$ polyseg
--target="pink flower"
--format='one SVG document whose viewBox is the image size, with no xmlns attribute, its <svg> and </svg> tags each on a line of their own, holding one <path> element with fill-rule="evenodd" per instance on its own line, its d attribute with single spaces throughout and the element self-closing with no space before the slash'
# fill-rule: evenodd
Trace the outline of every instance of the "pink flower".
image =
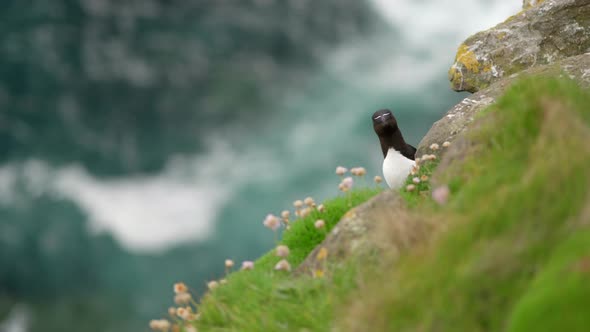
<svg viewBox="0 0 590 332">
<path fill-rule="evenodd" d="M 188 291 L 188 289 L 186 285 L 184 283 L 180 282 L 174 284 L 174 293 L 178 294 L 180 293 L 184 293 Z"/>
<path fill-rule="evenodd" d="M 290 252 L 288 246 L 284 245 L 278 245 L 276 249 L 276 256 L 285 258 L 286 257 L 288 256 Z"/>
<path fill-rule="evenodd" d="M 271 214 L 268 214 L 263 222 L 264 226 L 275 231 L 280 227 L 280 223 L 279 219 L 275 216 Z"/>
<path fill-rule="evenodd" d="M 325 223 L 324 220 L 320 219 L 318 219 L 314 224 L 315 228 L 317 229 L 321 229 L 325 227 Z"/>
<path fill-rule="evenodd" d="M 377 176 L 374 177 L 374 182 L 377 184 L 381 183 L 383 179 L 381 178 L 383 177 Z"/>
<path fill-rule="evenodd" d="M 308 207 L 305 208 L 299 211 L 299 216 L 302 218 L 304 218 L 308 216 L 312 211 L 312 209 Z"/>
<path fill-rule="evenodd" d="M 156 331 L 159 331 L 166 332 L 170 329 L 171 325 L 169 321 L 164 319 L 160 319 L 162 320 L 151 320 L 150 323 L 150 328 Z"/>
<path fill-rule="evenodd" d="M 357 176 L 364 176 L 366 173 L 366 169 L 362 167 L 355 167 L 350 170 L 352 175 Z"/>
<path fill-rule="evenodd" d="M 437 188 L 433 190 L 432 195 L 433 200 L 439 204 L 439 205 L 443 205 L 447 203 L 450 193 L 449 187 L 445 185 L 443 186 L 437 187 Z"/>
<path fill-rule="evenodd" d="M 284 220 L 288 220 L 290 216 L 290 211 L 286 210 L 285 210 L 281 212 L 281 216 Z"/>
<path fill-rule="evenodd" d="M 207 283 L 207 286 L 209 290 L 212 290 L 218 287 L 219 285 L 220 284 L 216 281 L 211 281 Z"/>
<path fill-rule="evenodd" d="M 339 186 L 339 189 L 344 192 L 345 192 L 351 189 L 353 185 L 354 181 L 352 177 L 345 177 L 341 182 Z"/>
<path fill-rule="evenodd" d="M 254 267 L 254 262 L 250 261 L 243 261 L 242 264 L 241 270 L 252 270 Z"/>
<path fill-rule="evenodd" d="M 182 305 L 187 304 L 192 300 L 190 293 L 178 293 L 180 294 L 176 294 L 174 298 L 174 302 L 178 305 Z"/>
<path fill-rule="evenodd" d="M 285 259 L 284 259 L 280 261 L 275 265 L 275 270 L 289 271 L 291 270 L 291 266 L 289 262 Z"/>
<path fill-rule="evenodd" d="M 339 165 L 336 169 L 335 173 L 339 176 L 343 176 L 348 170 L 344 167 L 340 166 Z"/>
</svg>

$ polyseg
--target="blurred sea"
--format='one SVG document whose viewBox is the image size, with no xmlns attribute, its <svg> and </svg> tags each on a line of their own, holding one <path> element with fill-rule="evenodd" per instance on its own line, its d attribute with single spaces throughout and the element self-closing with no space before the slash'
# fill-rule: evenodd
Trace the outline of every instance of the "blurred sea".
<svg viewBox="0 0 590 332">
<path fill-rule="evenodd" d="M 161 317 L 172 302 L 172 283 L 183 280 L 202 295 L 206 281 L 223 277 L 223 259 L 252 260 L 271 248 L 274 236 L 261 225 L 264 215 L 291 208 L 292 201 L 313 195 L 318 201 L 336 195 L 338 179 L 334 174 L 335 166 L 366 166 L 371 177 L 380 173 L 381 153 L 369 119 L 377 108 L 392 108 L 408 141 L 416 146 L 432 124 L 464 96 L 450 91 L 446 75 L 458 44 L 469 35 L 498 23 L 519 10 L 520 0 L 503 0 L 280 0 L 3 0 L 0 19 L 0 332 L 51 331 L 146 331 L 148 319 Z"/>
</svg>

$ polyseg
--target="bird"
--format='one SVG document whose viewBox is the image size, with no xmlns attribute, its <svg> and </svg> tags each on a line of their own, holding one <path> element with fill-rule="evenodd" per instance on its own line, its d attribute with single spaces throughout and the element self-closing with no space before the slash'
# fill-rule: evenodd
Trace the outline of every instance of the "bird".
<svg viewBox="0 0 590 332">
<path fill-rule="evenodd" d="M 396 119 L 390 110 L 386 109 L 382 109 L 374 113 L 372 117 L 374 131 L 377 135 L 379 139 L 384 158 L 382 169 L 384 178 L 386 182 L 391 189 L 397 189 L 403 186 L 408 175 L 415 165 L 415 160 L 416 148 L 411 145 L 406 143 L 400 130 Z"/>
</svg>

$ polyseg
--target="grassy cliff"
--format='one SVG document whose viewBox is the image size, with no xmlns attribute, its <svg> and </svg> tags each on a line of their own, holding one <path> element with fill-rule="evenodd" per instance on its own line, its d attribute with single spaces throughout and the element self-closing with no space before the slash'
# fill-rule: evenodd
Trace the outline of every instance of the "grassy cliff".
<svg viewBox="0 0 590 332">
<path fill-rule="evenodd" d="M 433 180 L 450 188 L 450 198 L 443 204 L 436 204 L 427 193 L 431 187 L 426 184 L 411 192 L 400 191 L 417 222 L 434 225 L 432 232 L 413 249 L 392 260 L 385 255 L 361 260 L 352 258 L 337 265 L 328 265 L 314 276 L 299 273 L 273 270 L 274 265 L 281 259 L 272 251 L 255 262 L 255 269 L 228 274 L 225 283 L 208 292 L 194 308 L 198 314 L 185 321 L 174 318 L 183 330 L 218 331 L 588 331 L 590 323 L 590 94 L 571 81 L 537 77 L 522 80 L 513 85 L 501 99 L 482 113 L 465 137 L 461 150 L 432 172 Z M 379 190 L 358 190 L 325 203 L 326 213 L 314 212 L 305 219 L 295 222 L 281 241 L 291 249 L 289 260 L 294 269 L 327 234 L 313 227 L 313 221 L 321 217 L 330 229 L 349 208 L 377 194 Z M 384 217 L 382 230 L 386 233 L 388 220 Z"/>
</svg>

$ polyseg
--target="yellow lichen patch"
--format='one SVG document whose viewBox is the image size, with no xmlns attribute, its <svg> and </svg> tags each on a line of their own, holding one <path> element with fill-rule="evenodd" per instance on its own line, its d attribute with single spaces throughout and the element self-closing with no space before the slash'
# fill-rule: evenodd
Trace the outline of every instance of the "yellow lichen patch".
<svg viewBox="0 0 590 332">
<path fill-rule="evenodd" d="M 523 9 L 526 10 L 533 7 L 538 5 L 544 2 L 546 0 L 525 0 L 523 4 Z"/>
<path fill-rule="evenodd" d="M 506 32 L 500 32 L 496 34 L 496 38 L 499 40 L 501 40 L 505 38 L 507 34 Z"/>
<path fill-rule="evenodd" d="M 463 76 L 460 70 L 457 70 L 456 66 L 452 66 L 449 70 L 448 73 L 448 77 L 450 82 L 453 89 L 458 90 L 462 88 Z"/>
<path fill-rule="evenodd" d="M 352 209 L 348 211 L 345 215 L 345 217 L 350 219 L 356 217 L 356 213 L 354 209 Z"/>
<path fill-rule="evenodd" d="M 476 57 L 474 52 L 470 51 L 466 44 L 461 44 L 459 47 L 456 58 L 456 61 L 460 63 L 468 70 L 474 73 L 479 73 L 479 68 L 480 64 Z"/>
<path fill-rule="evenodd" d="M 488 62 L 484 64 L 483 72 L 486 73 L 490 72 L 492 70 L 492 66 L 490 62 Z"/>
</svg>

